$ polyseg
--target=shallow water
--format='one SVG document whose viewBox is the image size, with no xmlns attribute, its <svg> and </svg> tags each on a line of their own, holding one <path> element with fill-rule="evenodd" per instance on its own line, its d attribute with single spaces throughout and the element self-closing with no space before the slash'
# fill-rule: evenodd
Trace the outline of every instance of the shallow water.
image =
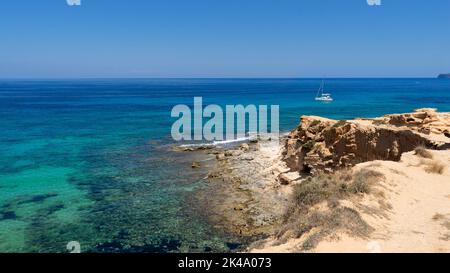
<svg viewBox="0 0 450 273">
<path fill-rule="evenodd" d="M 273 79 L 168 79 L 136 80 L 74 80 L 28 81 L 0 80 L 0 252 L 65 252 L 68 241 L 80 241 L 82 251 L 134 252 L 138 251 L 163 252 L 231 251 L 241 241 L 215 229 L 187 203 L 189 199 L 205 186 L 204 178 L 207 168 L 191 169 L 192 161 L 206 158 L 191 158 L 196 155 L 171 151 L 170 129 L 174 119 L 170 118 L 170 109 L 181 102 L 192 106 L 194 96 L 203 96 L 203 104 L 280 104 L 280 129 L 284 131 L 297 126 L 300 114 L 312 114 L 335 118 L 372 117 L 395 112 L 407 112 L 419 107 L 435 107 L 442 111 L 450 111 L 450 80 L 441 79 L 328 79 L 325 88 L 334 95 L 334 103 L 319 103 L 312 100 L 321 80 Z"/>
</svg>

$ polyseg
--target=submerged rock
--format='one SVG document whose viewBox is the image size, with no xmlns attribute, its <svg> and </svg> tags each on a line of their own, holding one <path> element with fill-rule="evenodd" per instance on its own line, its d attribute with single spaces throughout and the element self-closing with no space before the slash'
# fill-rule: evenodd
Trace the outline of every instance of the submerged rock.
<svg viewBox="0 0 450 273">
<path fill-rule="evenodd" d="M 13 211 L 2 211 L 4 212 L 0 212 L 0 221 L 3 220 L 15 220 L 17 217 L 16 213 Z"/>
</svg>

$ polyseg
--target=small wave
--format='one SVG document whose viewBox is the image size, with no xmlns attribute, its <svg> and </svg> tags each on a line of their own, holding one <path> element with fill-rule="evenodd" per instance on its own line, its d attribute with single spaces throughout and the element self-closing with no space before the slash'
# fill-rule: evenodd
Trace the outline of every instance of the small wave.
<svg viewBox="0 0 450 273">
<path fill-rule="evenodd" d="M 179 146 L 179 148 L 186 149 L 209 149 L 217 147 L 223 147 L 232 146 L 239 143 L 257 140 L 260 138 L 257 134 L 251 134 L 245 137 L 240 137 L 235 139 L 217 140 L 212 142 L 204 143 L 184 144 Z M 281 135 L 283 136 L 287 136 L 290 132 L 286 132 Z"/>
<path fill-rule="evenodd" d="M 244 137 L 233 139 L 216 141 L 205 143 L 185 144 L 178 146 L 179 148 L 186 149 L 193 149 L 197 150 L 202 149 L 211 149 L 217 147 L 223 147 L 228 146 L 239 143 L 249 141 L 257 137 L 253 136 L 247 136 L 249 137 Z"/>
<path fill-rule="evenodd" d="M 230 144 L 238 142 L 243 142 L 248 141 L 252 139 L 252 137 L 244 137 L 240 138 L 232 139 L 229 140 L 215 141 L 211 144 L 213 145 L 218 146 L 229 144 Z"/>
<path fill-rule="evenodd" d="M 178 147 L 183 148 L 213 148 L 215 145 L 212 143 L 202 143 L 198 144 L 187 144 L 181 145 Z"/>
</svg>

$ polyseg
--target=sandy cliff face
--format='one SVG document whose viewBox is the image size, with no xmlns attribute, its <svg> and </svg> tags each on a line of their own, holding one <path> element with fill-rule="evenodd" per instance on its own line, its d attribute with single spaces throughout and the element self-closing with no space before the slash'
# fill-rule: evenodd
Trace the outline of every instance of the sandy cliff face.
<svg viewBox="0 0 450 273">
<path fill-rule="evenodd" d="M 412 113 L 388 115 L 380 118 L 368 119 L 358 119 L 346 121 L 340 121 L 312 116 L 302 116 L 300 125 L 290 133 L 285 146 L 284 159 L 291 170 L 296 171 L 315 173 L 322 171 L 332 171 L 336 169 L 353 166 L 359 163 L 375 160 L 385 160 L 398 161 L 403 153 L 411 151 L 420 145 L 435 149 L 446 149 L 450 147 L 450 113 L 439 113 L 434 109 L 419 109 Z"/>
</svg>

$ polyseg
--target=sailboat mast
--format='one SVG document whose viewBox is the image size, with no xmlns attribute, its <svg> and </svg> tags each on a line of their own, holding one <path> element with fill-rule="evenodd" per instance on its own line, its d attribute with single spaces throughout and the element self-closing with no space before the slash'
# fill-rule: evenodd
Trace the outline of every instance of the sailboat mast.
<svg viewBox="0 0 450 273">
<path fill-rule="evenodd" d="M 316 97 L 319 97 L 319 92 L 322 96 L 323 92 L 323 83 L 324 85 L 323 79 L 321 83 L 321 84 L 317 92 Z"/>
<path fill-rule="evenodd" d="M 323 96 L 324 88 L 324 81 L 322 78 L 321 87 L 321 96 Z"/>
</svg>

